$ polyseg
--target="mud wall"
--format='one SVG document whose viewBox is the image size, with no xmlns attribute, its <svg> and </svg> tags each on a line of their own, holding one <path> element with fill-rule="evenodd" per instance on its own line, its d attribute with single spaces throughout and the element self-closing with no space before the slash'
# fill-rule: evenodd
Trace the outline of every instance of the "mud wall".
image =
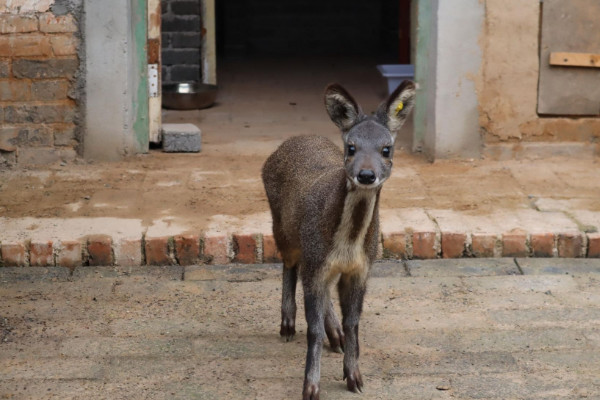
<svg viewBox="0 0 600 400">
<path fill-rule="evenodd" d="M 539 0 L 485 0 L 485 23 L 480 39 L 483 57 L 480 76 L 477 83 L 481 132 L 485 144 L 536 142 L 595 142 L 600 136 L 600 118 L 547 117 L 541 118 L 536 114 L 537 106 L 539 63 L 539 32 L 541 5 Z"/>
</svg>

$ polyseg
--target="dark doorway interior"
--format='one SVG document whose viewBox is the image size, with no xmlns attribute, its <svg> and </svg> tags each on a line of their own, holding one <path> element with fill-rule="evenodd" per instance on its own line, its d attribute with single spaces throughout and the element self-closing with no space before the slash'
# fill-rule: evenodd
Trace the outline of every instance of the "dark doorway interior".
<svg viewBox="0 0 600 400">
<path fill-rule="evenodd" d="M 286 56 L 336 56 L 371 57 L 377 63 L 409 63 L 410 53 L 410 0 L 330 0 L 326 1 L 306 0 L 226 0 L 217 2 L 217 53 L 220 58 L 234 58 Z"/>
</svg>

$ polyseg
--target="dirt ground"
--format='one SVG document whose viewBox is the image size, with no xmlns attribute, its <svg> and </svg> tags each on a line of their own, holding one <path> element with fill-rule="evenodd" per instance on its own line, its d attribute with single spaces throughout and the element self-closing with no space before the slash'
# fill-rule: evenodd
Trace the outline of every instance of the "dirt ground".
<svg viewBox="0 0 600 400">
<path fill-rule="evenodd" d="M 297 336 L 287 344 L 279 338 L 280 266 L 216 266 L 119 268 L 78 268 L 72 277 L 65 268 L 0 268 L 0 399 L 300 399 L 306 348 L 306 326 L 300 292 L 298 298 Z M 365 392 L 360 396 L 347 392 L 342 377 L 342 356 L 324 346 L 321 371 L 321 399 L 594 399 L 600 391 L 600 320 L 598 276 L 600 268 L 599 260 L 537 259 L 465 259 L 378 263 L 371 278 L 360 329 L 361 354 L 360 366 L 365 382 Z"/>
<path fill-rule="evenodd" d="M 74 162 L 70 164 L 24 168 L 0 171 L 0 215 L 10 218 L 30 217 L 41 218 L 110 217 L 139 219 L 147 226 L 161 217 L 192 229 L 204 229 L 215 214 L 234 220 L 239 217 L 261 219 L 268 215 L 268 206 L 260 178 L 261 167 L 268 155 L 286 138 L 294 135 L 321 134 L 341 145 L 339 133 L 324 111 L 322 92 L 327 83 L 335 81 L 345 84 L 367 113 L 373 112 L 386 95 L 386 85 L 373 64 L 363 60 L 347 62 L 320 60 L 318 66 L 291 60 L 280 60 L 276 74 L 268 61 L 257 61 L 253 64 L 230 62 L 220 68 L 218 104 L 209 109 L 192 111 L 164 111 L 164 122 L 192 122 L 202 129 L 202 152 L 195 154 L 167 154 L 158 149 L 115 163 Z M 385 209 L 418 208 L 445 209 L 480 215 L 496 210 L 510 210 L 536 207 L 535 200 L 547 198 L 569 202 L 578 209 L 600 211 L 600 170 L 597 158 L 582 159 L 566 158 L 504 161 L 474 160 L 427 162 L 421 154 L 409 154 L 411 122 L 399 136 L 392 175 L 383 190 L 381 207 Z"/>
</svg>

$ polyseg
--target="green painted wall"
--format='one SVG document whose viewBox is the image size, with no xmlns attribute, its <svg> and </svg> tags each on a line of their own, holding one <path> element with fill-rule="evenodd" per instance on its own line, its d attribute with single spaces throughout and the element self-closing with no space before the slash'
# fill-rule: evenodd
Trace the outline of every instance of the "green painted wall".
<svg viewBox="0 0 600 400">
<path fill-rule="evenodd" d="M 417 95 L 415 104 L 414 115 L 414 124 L 413 151 L 421 151 L 429 127 L 431 127 L 433 122 L 434 114 L 430 108 L 434 106 L 435 96 L 435 87 L 430 87 L 435 84 L 435 52 L 436 48 L 435 25 L 435 14 L 437 11 L 437 0 L 414 0 L 416 4 L 417 25 L 416 30 L 415 69 L 415 79 L 418 85 Z"/>
<path fill-rule="evenodd" d="M 132 107 L 134 111 L 134 121 L 133 128 L 135 136 L 136 151 L 144 153 L 149 151 L 149 104 L 147 58 L 147 0 L 132 0 L 132 24 L 133 30 L 134 50 L 132 66 L 137 70 L 131 75 L 136 78 L 132 84 L 137 85 L 133 87 L 134 97 Z"/>
</svg>

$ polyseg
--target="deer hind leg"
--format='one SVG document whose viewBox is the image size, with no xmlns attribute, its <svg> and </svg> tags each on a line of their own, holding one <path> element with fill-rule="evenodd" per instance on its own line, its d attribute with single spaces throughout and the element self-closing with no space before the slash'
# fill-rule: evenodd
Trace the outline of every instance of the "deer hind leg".
<svg viewBox="0 0 600 400">
<path fill-rule="evenodd" d="M 344 349 L 345 342 L 345 338 L 342 327 L 336 314 L 333 303 L 329 298 L 326 311 L 325 318 L 325 331 L 329 341 L 332 351 L 339 353 L 343 353 Z"/>
<path fill-rule="evenodd" d="M 281 322 L 280 335 L 288 342 L 292 340 L 295 334 L 296 304 L 295 298 L 298 270 L 297 265 L 289 266 L 284 264 L 283 269 L 282 292 L 281 315 Z"/>
<path fill-rule="evenodd" d="M 342 275 L 338 287 L 343 318 L 342 323 L 345 339 L 344 358 L 343 367 L 344 379 L 346 380 L 348 390 L 355 392 L 362 391 L 363 383 L 362 377 L 358 366 L 359 350 L 359 341 L 358 337 L 359 321 L 362 310 L 364 297 L 366 290 L 366 281 L 357 275 L 346 276 Z"/>
<path fill-rule="evenodd" d="M 327 291 L 326 287 L 319 285 L 317 288 L 305 279 L 303 279 L 305 313 L 308 327 L 307 334 L 307 340 L 308 344 L 306 360 L 305 375 L 303 391 L 303 400 L 319 400 L 320 391 L 319 387 L 320 377 L 320 367 L 323 341 L 325 336 L 324 322 L 328 299 Z"/>
</svg>

